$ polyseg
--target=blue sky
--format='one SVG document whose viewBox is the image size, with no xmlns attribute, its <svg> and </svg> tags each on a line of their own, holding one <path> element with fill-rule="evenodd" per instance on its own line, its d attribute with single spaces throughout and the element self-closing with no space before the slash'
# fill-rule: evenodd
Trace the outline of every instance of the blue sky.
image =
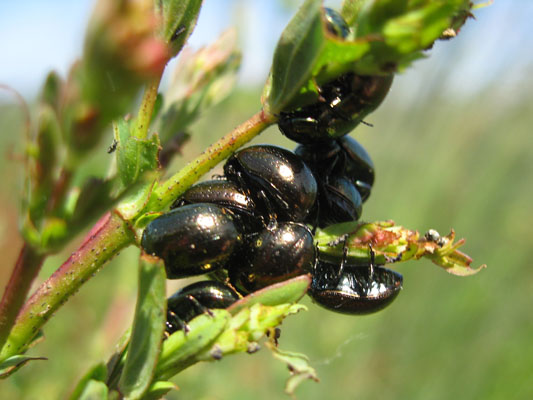
<svg viewBox="0 0 533 400">
<path fill-rule="evenodd" d="M 502 85 L 520 86 L 520 81 L 529 77 L 533 71 L 533 36 L 530 31 L 533 20 L 533 0 L 496 0 L 493 5 L 475 12 L 477 20 L 469 21 L 457 39 L 450 43 L 440 43 L 432 50 L 430 59 L 416 63 L 414 70 L 427 71 L 438 69 L 445 64 L 450 69 L 446 74 L 450 91 L 462 91 L 475 92 L 491 81 L 500 80 Z M 15 2 L 0 1 L 0 83 L 8 84 L 29 98 L 35 95 L 48 71 L 54 69 L 64 76 L 72 62 L 80 56 L 85 26 L 95 0 L 49 0 L 23 0 Z M 273 49 L 281 31 L 290 18 L 290 12 L 277 1 L 267 0 L 211 0 L 204 3 L 197 28 L 190 40 L 190 45 L 197 47 L 210 42 L 236 21 L 240 21 L 239 31 L 244 57 L 240 82 L 260 84 L 264 81 L 269 69 Z"/>
</svg>

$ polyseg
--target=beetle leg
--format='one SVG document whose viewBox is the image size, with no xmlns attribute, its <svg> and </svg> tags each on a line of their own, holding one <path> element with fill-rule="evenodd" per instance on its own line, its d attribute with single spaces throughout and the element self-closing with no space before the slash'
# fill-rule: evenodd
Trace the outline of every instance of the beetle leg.
<svg viewBox="0 0 533 400">
<path fill-rule="evenodd" d="M 189 294 L 189 295 L 186 296 L 187 300 L 189 300 L 201 313 L 205 313 L 209 315 L 210 317 L 214 317 L 214 315 L 212 311 L 208 308 L 203 305 L 193 296 Z"/>
<path fill-rule="evenodd" d="M 183 330 L 186 335 L 190 330 L 188 324 L 183 320 L 175 313 L 172 311 L 168 311 L 167 314 L 166 330 L 165 334 L 167 337 L 176 331 Z"/>
<path fill-rule="evenodd" d="M 347 235 L 344 236 L 343 245 L 343 254 L 342 258 L 337 275 L 337 280 L 339 281 L 342 276 L 347 259 L 348 250 L 347 241 Z"/>
<path fill-rule="evenodd" d="M 245 181 L 242 176 L 242 173 L 234 170 L 232 166 L 229 167 L 232 169 L 232 175 L 237 176 L 238 184 L 241 189 L 245 191 L 246 195 L 252 199 L 252 200 L 257 197 L 262 199 L 268 212 L 268 222 L 263 214 L 260 217 L 262 224 L 265 228 L 271 227 L 272 220 L 276 218 L 275 214 L 273 213 L 271 204 L 263 190 L 260 190 L 257 194 L 257 196 L 252 195 L 251 191 L 248 184 Z"/>
<path fill-rule="evenodd" d="M 272 204 L 268 198 L 264 190 L 261 190 L 257 192 L 258 197 L 261 198 L 267 210 L 268 216 L 268 223 L 265 224 L 265 227 L 270 230 L 274 229 L 277 225 L 277 215 L 274 211 L 272 205 Z"/>
<path fill-rule="evenodd" d="M 374 270 L 375 260 L 375 253 L 372 247 L 371 243 L 369 243 L 370 262 L 369 268 L 369 272 L 370 278 L 372 278 Z"/>
</svg>

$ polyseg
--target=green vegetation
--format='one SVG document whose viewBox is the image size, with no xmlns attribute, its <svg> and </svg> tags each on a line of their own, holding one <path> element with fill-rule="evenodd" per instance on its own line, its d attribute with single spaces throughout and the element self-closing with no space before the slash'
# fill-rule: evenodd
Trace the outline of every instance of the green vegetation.
<svg viewBox="0 0 533 400">
<path fill-rule="evenodd" d="M 288 319 L 282 326 L 282 348 L 307 353 L 322 383 L 307 382 L 296 391 L 299 398 L 350 398 L 469 399 L 532 398 L 533 390 L 529 384 L 533 348 L 533 325 L 528 317 L 530 302 L 529 242 L 532 236 L 531 207 L 533 172 L 532 139 L 530 134 L 532 97 L 525 97 L 511 104 L 501 101 L 495 86 L 472 98 L 445 99 L 438 96 L 441 88 L 435 86 L 407 106 L 393 84 L 391 96 L 369 119 L 376 127 L 360 126 L 352 133 L 371 153 L 377 168 L 377 183 L 362 217 L 370 221 L 388 219 L 423 232 L 432 227 L 445 235 L 453 226 L 459 237 L 468 237 L 466 248 L 478 264 L 485 263 L 489 268 L 472 278 L 459 278 L 445 273 L 426 260 L 397 266 L 404 276 L 404 289 L 393 306 L 374 316 L 349 317 L 322 311 L 305 300 L 310 310 Z M 36 361 L 0 383 L 3 398 L 66 398 L 89 367 L 108 358 L 122 333 L 131 324 L 135 303 L 138 249 L 130 247 L 84 286 L 45 326 L 46 340 L 28 352 L 29 356 L 46 356 L 49 361 Z M 174 381 L 182 389 L 168 398 L 206 398 L 261 399 L 280 398 L 287 373 L 281 363 L 274 363 L 268 351 L 252 356 L 240 355 L 223 359 L 224 366 L 211 363 L 200 364 L 186 370 Z M 260 88 L 250 93 L 238 92 L 205 114 L 190 130 L 195 134 L 172 169 L 193 159 L 202 149 L 258 110 Z M 4 265 L 11 266 L 20 243 L 13 233 L 17 197 L 16 162 L 3 159 L 2 164 L 0 239 L 6 253 Z M 72 247 L 47 260 L 40 274 L 40 280 L 46 279 L 76 247 Z M 0 109 L 1 131 L 19 131 L 11 106 Z M 272 127 L 253 141 L 293 146 Z M 104 164 L 109 143 L 101 143 L 87 168 Z M 2 134 L 0 148 L 22 147 L 13 135 Z M 4 284 L 8 268 L 3 268 L 0 283 Z"/>
<path fill-rule="evenodd" d="M 459 99 L 459 105 L 438 97 L 438 87 L 427 93 L 423 103 L 401 104 L 402 95 L 393 87 L 390 97 L 371 119 L 375 128 L 361 127 L 351 134 L 364 143 L 374 157 L 378 174 L 375 190 L 365 209 L 364 218 L 370 220 L 389 218 L 422 231 L 432 227 L 445 234 L 453 225 L 460 237 L 468 237 L 466 248 L 476 261 L 486 263 L 488 268 L 474 277 L 460 278 L 446 274 L 428 261 L 406 263 L 397 267 L 405 278 L 404 290 L 392 307 L 373 316 L 351 317 L 333 314 L 315 307 L 306 299 L 309 311 L 286 320 L 282 327 L 281 345 L 285 349 L 307 353 L 322 382 L 303 384 L 297 391 L 298 398 L 319 399 L 327 395 L 343 398 L 473 399 L 530 398 L 533 394 L 530 384 L 533 324 L 528 316 L 531 287 L 530 255 L 532 187 L 526 182 L 533 182 L 533 137 L 528 134 L 532 121 L 532 97 L 507 105 L 499 102 L 495 87 L 488 88 L 479 97 Z M 29 355 L 49 357 L 49 361 L 37 361 L 0 384 L 4 398 L 52 399 L 67 396 L 88 367 L 106 358 L 132 319 L 136 280 L 136 249 L 129 249 L 96 276 L 46 325 L 46 339 Z M 224 368 L 215 364 L 200 364 L 183 372 L 174 382 L 182 389 L 170 398 L 268 399 L 281 397 L 287 370 L 273 360 L 269 352 L 263 351 L 253 356 L 241 355 L 223 360 Z M 195 125 L 195 136 L 213 139 L 210 124 L 214 120 L 223 132 L 256 108 L 237 93 Z M 273 127 L 255 141 L 290 145 Z M 50 258 L 43 269 L 41 279 L 47 277 L 66 253 Z M 2 206 L 2 221 L 14 210 L 14 195 Z M 2 182 L 2 193 L 14 194 L 14 182 L 9 179 Z M 184 150 L 185 158 L 195 155 L 198 144 L 190 142 Z M 3 234 L 3 247 L 14 246 L 13 237 Z M 4 162 L 3 171 L 13 169 L 13 162 Z M 3 136 L 2 148 L 7 148 L 7 137 Z"/>
</svg>

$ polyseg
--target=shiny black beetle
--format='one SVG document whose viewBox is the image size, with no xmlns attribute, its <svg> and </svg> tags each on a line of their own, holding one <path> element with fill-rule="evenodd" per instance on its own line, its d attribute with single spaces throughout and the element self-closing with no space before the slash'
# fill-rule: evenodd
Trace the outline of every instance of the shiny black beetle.
<svg viewBox="0 0 533 400">
<path fill-rule="evenodd" d="M 212 204 L 200 203 L 176 208 L 152 221 L 145 229 L 142 237 L 141 244 L 146 253 L 163 258 L 168 278 L 174 279 L 203 274 L 223 266 L 242 241 L 242 235 L 238 230 L 230 213 L 225 209 Z"/>
<path fill-rule="evenodd" d="M 187 323 L 195 317 L 204 313 L 209 313 L 209 309 L 225 309 L 231 305 L 240 298 L 239 294 L 227 285 L 216 281 L 200 281 L 187 286 L 179 290 L 167 299 L 167 312 L 166 331 L 169 335 L 178 330 L 183 329 L 187 330 Z"/>
<path fill-rule="evenodd" d="M 291 222 L 283 222 L 267 228 L 256 234 L 248 237 L 241 250 L 236 252 L 228 264 L 229 281 L 240 293 L 247 294 L 258 290 L 275 283 L 281 282 L 300 275 L 312 272 L 316 258 L 316 251 L 311 231 L 303 224 Z"/>
<path fill-rule="evenodd" d="M 374 313 L 386 307 L 396 298 L 402 288 L 403 278 L 399 273 L 375 264 L 374 257 L 374 251 L 370 249 L 371 260 L 369 264 L 361 265 L 347 263 L 345 254 L 340 264 L 321 260 L 317 260 L 310 289 L 308 294 L 316 304 L 331 311 L 347 314 L 358 315 Z"/>
<path fill-rule="evenodd" d="M 224 165 L 224 172 L 227 179 L 234 182 L 247 192 L 251 198 L 255 201 L 261 212 L 278 221 L 286 221 L 303 222 L 309 213 L 315 202 L 317 194 L 317 183 L 310 169 L 300 158 L 290 151 L 277 146 L 267 145 L 257 145 L 240 150 L 231 156 Z"/>
<path fill-rule="evenodd" d="M 313 172 L 319 186 L 319 197 L 321 185 L 328 184 L 332 178 L 343 176 L 352 182 L 359 193 L 363 202 L 367 200 L 370 194 L 375 178 L 374 165 L 369 155 L 362 145 L 350 136 L 345 136 L 338 139 L 322 144 L 300 145 L 295 149 L 295 153 L 303 159 Z"/>
<path fill-rule="evenodd" d="M 393 74 L 377 75 L 370 76 L 349 72 L 318 87 L 319 100 L 314 103 L 292 110 L 288 110 L 280 113 L 278 124 L 280 131 L 290 139 L 303 144 L 309 144 L 328 141 L 345 135 L 355 128 L 364 118 L 378 107 L 387 95 L 393 80 Z M 339 13 L 327 7 L 324 11 L 324 21 L 327 32 L 342 39 L 346 39 L 350 33 L 350 29 Z"/>
<path fill-rule="evenodd" d="M 264 216 L 257 207 L 253 199 L 247 194 L 247 190 L 241 188 L 235 183 L 223 178 L 201 182 L 196 184 L 191 187 L 179 198 L 174 203 L 171 208 L 178 208 L 188 204 L 205 203 L 212 203 L 229 210 L 243 232 L 254 232 L 259 230 L 266 224 Z"/>
</svg>

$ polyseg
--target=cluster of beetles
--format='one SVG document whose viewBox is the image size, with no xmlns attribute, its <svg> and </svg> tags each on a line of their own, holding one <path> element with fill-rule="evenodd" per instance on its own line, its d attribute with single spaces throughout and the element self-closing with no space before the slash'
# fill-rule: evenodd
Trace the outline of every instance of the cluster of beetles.
<svg viewBox="0 0 533 400">
<path fill-rule="evenodd" d="M 315 103 L 279 114 L 278 127 L 285 136 L 299 143 L 294 152 L 273 145 L 258 145 L 242 149 L 231 156 L 224 164 L 224 176 L 194 185 L 172 204 L 171 210 L 152 221 L 144 231 L 141 244 L 145 252 L 163 259 L 168 279 L 176 279 L 206 274 L 212 279 L 194 283 L 180 290 L 168 299 L 167 316 L 167 334 L 185 328 L 190 319 L 213 308 L 226 308 L 245 295 L 300 275 L 311 274 L 312 281 L 308 294 L 316 304 L 333 311 L 350 314 L 364 314 L 378 311 L 393 301 L 402 287 L 402 275 L 375 264 L 372 249 L 370 262 L 363 265 L 349 264 L 345 256 L 341 262 L 323 261 L 314 243 L 313 233 L 316 228 L 359 219 L 374 182 L 374 166 L 367 152 L 357 141 L 346 135 L 383 101 L 392 83 L 393 75 L 379 76 L 364 76 L 349 72 L 319 87 L 319 98 Z M 338 13 L 330 9 L 324 9 L 325 26 L 329 34 L 342 38 L 349 36 L 350 29 Z"/>
</svg>

